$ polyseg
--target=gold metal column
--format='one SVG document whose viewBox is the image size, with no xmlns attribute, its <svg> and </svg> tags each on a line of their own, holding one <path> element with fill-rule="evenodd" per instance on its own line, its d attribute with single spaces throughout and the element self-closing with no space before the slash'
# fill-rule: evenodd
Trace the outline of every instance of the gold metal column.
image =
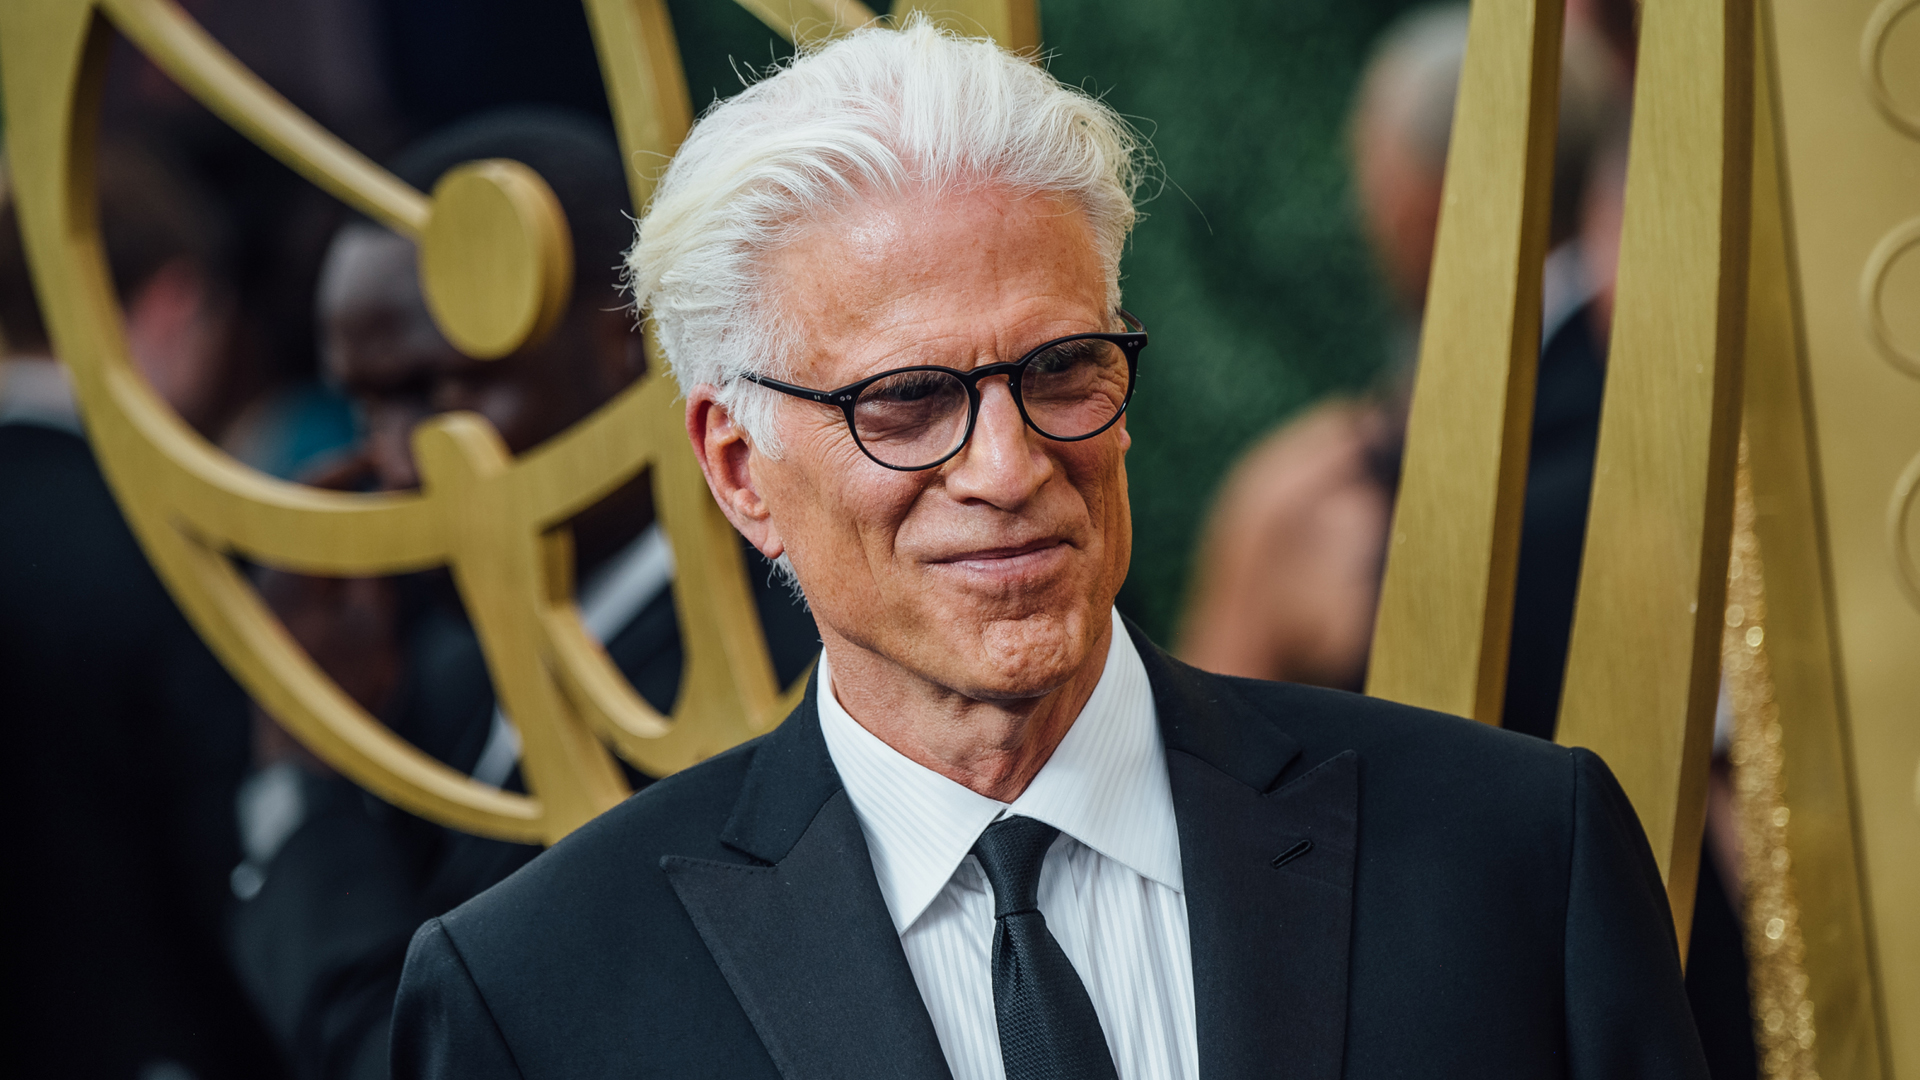
<svg viewBox="0 0 1920 1080">
<path fill-rule="evenodd" d="M 1402 472 L 1369 664 L 1368 694 L 1499 724 L 1503 693 L 1540 332 L 1542 271 L 1548 235 L 1563 7 L 1560 0 L 1479 0 L 1472 7 Z"/>
<path fill-rule="evenodd" d="M 1644 7 L 1614 318 L 1588 529 L 1557 737 L 1564 744 L 1591 747 L 1607 761 L 1635 806 L 1666 881 L 1683 956 L 1689 931 L 1704 815 L 1706 775 L 1717 689 L 1737 419 L 1737 393 L 1746 304 L 1754 44 L 1751 0 L 1666 0 Z"/>
<path fill-rule="evenodd" d="M 1845 706 L 1837 673 L 1834 607 L 1825 502 L 1821 488 L 1791 201 L 1782 167 L 1777 40 L 1770 8 L 1763 8 L 1760 80 L 1757 85 L 1747 361 L 1744 390 L 1745 464 L 1729 579 L 1725 675 L 1736 724 L 1732 749 L 1745 853 L 1748 935 L 1758 1035 L 1768 1077 L 1819 1075 L 1835 1080 L 1873 1080 L 1886 1075 L 1856 820 Z"/>
</svg>

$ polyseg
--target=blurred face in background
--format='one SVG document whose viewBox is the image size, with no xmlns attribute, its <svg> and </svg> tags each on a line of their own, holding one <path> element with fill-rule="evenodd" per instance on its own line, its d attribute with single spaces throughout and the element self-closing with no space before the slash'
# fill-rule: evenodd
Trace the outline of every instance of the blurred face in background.
<svg viewBox="0 0 1920 1080">
<path fill-rule="evenodd" d="M 364 428 L 367 455 L 383 490 L 407 489 L 419 486 L 410 443 L 413 427 L 428 416 L 449 411 L 473 411 L 491 421 L 513 453 L 520 454 L 572 426 L 645 370 L 639 335 L 611 290 L 598 302 L 578 295 L 566 318 L 545 338 L 499 360 L 481 361 L 462 355 L 437 331 L 419 286 L 414 243 L 391 232 L 365 224 L 343 228 L 332 245 L 322 271 L 318 302 L 323 364 L 327 377 L 354 401 Z"/>
<path fill-rule="evenodd" d="M 1350 122 L 1350 144 L 1356 198 L 1361 220 L 1385 283 L 1403 312 L 1417 317 L 1425 305 L 1443 195 L 1444 174 L 1468 31 L 1468 7 L 1462 3 L 1415 10 L 1387 29 L 1368 64 Z M 1569 9 L 1562 49 L 1549 245 L 1556 248 L 1581 232 L 1582 205 L 1600 142 L 1624 112 L 1628 98 L 1627 61 L 1611 50 L 1606 25 L 1595 27 L 1596 10 L 1604 7 L 1610 20 L 1620 14 L 1612 0 L 1588 0 Z M 1611 281 L 1611 267 L 1590 268 L 1594 282 Z"/>
<path fill-rule="evenodd" d="M 204 431 L 218 405 L 222 378 L 228 370 L 228 340 L 234 305 L 224 285 L 189 259 L 179 257 L 164 264 L 125 302 L 125 321 L 130 357 L 136 369 L 185 422 Z"/>
<path fill-rule="evenodd" d="M 1406 134 L 1405 127 L 1383 109 L 1363 114 L 1353 133 L 1355 184 L 1364 227 L 1381 272 L 1401 310 L 1415 314 L 1424 308 L 1441 204 L 1445 162 Z"/>
</svg>

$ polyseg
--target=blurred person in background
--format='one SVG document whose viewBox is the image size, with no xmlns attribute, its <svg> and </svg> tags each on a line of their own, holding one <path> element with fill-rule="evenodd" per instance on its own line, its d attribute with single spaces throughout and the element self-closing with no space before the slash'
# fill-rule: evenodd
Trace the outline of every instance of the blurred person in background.
<svg viewBox="0 0 1920 1080">
<path fill-rule="evenodd" d="M 0 1038 L 7 1076 L 160 1080 L 270 1077 L 278 1073 L 270 1042 L 239 990 L 221 949 L 220 925 L 231 902 L 226 879 L 241 850 L 231 808 L 249 758 L 246 700 L 182 615 L 148 565 L 87 446 L 67 373 L 56 361 L 34 294 L 12 203 L 0 215 L 0 523 L 0 715 L 13 765 L 4 788 L 12 834 L 5 955 L 8 1031 Z M 100 149 L 98 179 L 101 231 L 135 369 L 188 424 L 208 426 L 227 367 L 233 291 L 226 271 L 226 223 L 202 193 L 158 157 L 110 142 Z"/>
<path fill-rule="evenodd" d="M 245 463 L 286 478 L 351 438 L 350 420 L 343 400 L 322 392 L 314 377 L 311 295 L 320 257 L 342 210 L 336 202 L 209 111 L 123 39 L 112 47 L 101 109 L 104 131 L 129 133 L 160 147 L 207 191 L 231 225 L 227 256 L 232 275 L 231 362 L 207 407 L 209 435 Z M 190 0 L 184 7 L 220 44 L 302 111 L 358 148 L 380 155 L 391 153 L 398 137 L 380 58 L 377 8 L 386 0 Z"/>
<path fill-rule="evenodd" d="M 1368 398 L 1332 401 L 1283 426 L 1251 450 L 1229 477 L 1212 513 L 1181 635 L 1180 656 L 1211 671 L 1356 689 L 1362 686 L 1404 433 L 1405 415 L 1435 240 L 1455 95 L 1466 41 L 1467 7 L 1447 4 L 1410 13 L 1384 33 L 1362 83 L 1349 129 L 1362 218 L 1399 313 L 1398 365 L 1385 389 Z M 1594 317 L 1595 283 L 1587 272 L 1579 232 L 1596 150 L 1624 103 L 1624 91 L 1604 50 L 1580 23 L 1572 23 L 1565 46 L 1550 250 L 1544 273 L 1543 341 L 1522 549 L 1514 660 L 1510 666 L 1507 727 L 1550 736 L 1578 563 L 1603 371 L 1602 327 Z"/>
<path fill-rule="evenodd" d="M 1387 387 L 1369 398 L 1331 401 L 1286 424 L 1249 452 L 1226 481 L 1208 524 L 1180 640 L 1180 657 L 1210 671 L 1359 690 L 1363 685 L 1404 441 L 1406 414 L 1437 228 L 1453 107 L 1467 37 L 1467 6 L 1443 5 L 1411 12 L 1382 35 L 1357 96 L 1351 128 L 1353 165 L 1363 222 L 1400 315 L 1399 367 Z M 1550 740 L 1556 725 L 1583 548 L 1598 431 L 1625 187 L 1632 43 L 1631 4 L 1582 0 L 1568 6 L 1549 254 L 1543 270 L 1542 332 L 1502 726 Z M 1687 988 L 1713 1076 L 1718 1080 L 1756 1075 L 1745 963 L 1736 908 L 1737 870 L 1714 826 L 1727 820 L 1723 767 L 1717 776 L 1690 942 Z"/>
<path fill-rule="evenodd" d="M 564 432 L 646 371 L 641 337 L 620 297 L 616 267 L 632 235 L 624 171 L 610 131 L 596 120 L 549 108 L 484 113 L 427 138 L 395 161 L 395 174 L 422 191 L 457 163 L 486 158 L 516 159 L 543 175 L 556 194 L 572 233 L 575 257 L 573 302 L 553 333 L 500 360 L 478 361 L 461 354 L 439 334 L 422 300 L 412 242 L 366 222 L 350 223 L 335 236 L 323 267 L 318 303 L 325 371 L 359 410 L 363 436 L 355 452 L 313 479 L 328 486 L 399 491 L 419 486 L 409 438 L 418 422 L 438 413 L 467 409 L 487 417 L 516 455 Z M 541 849 L 457 834 L 376 802 L 316 763 L 271 727 L 263 730 L 261 764 L 239 803 L 248 859 L 234 874 L 234 890 L 245 898 L 234 924 L 235 950 L 244 979 L 300 1077 L 385 1077 L 389 1020 L 408 941 L 417 927 L 507 876 Z M 484 781 L 518 789 L 518 736 L 494 700 L 478 641 L 443 573 L 379 580 L 320 579 L 269 571 L 262 590 L 300 643 L 360 703 L 431 755 Z M 643 474 L 573 521 L 582 617 L 641 695 L 663 712 L 674 705 L 683 661 L 671 585 L 672 557 Z M 780 679 L 796 679 L 818 648 L 811 618 L 757 554 L 748 571 Z"/>
<path fill-rule="evenodd" d="M 531 103 L 565 108 L 605 120 L 611 117 L 584 5 L 578 0 L 191 0 L 184 7 L 218 42 L 289 101 L 352 146 L 380 161 L 423 134 L 491 109 Z M 313 299 L 322 258 L 345 213 L 339 204 L 214 115 L 124 41 L 113 52 L 103 110 L 106 130 L 133 133 L 162 145 L 203 183 L 233 222 L 231 251 L 236 303 L 231 329 L 234 362 L 211 409 L 210 430 L 228 452 L 253 467 L 290 480 L 354 439 L 348 403 L 319 377 Z M 695 109 L 740 83 L 734 60 L 761 64 L 790 51 L 777 34 L 736 3 L 674 0 L 668 5 Z"/>
</svg>

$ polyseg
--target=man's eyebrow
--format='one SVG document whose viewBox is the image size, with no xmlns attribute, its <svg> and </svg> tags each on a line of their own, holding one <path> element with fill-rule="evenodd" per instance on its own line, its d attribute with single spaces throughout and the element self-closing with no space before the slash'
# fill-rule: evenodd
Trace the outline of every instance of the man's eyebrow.
<svg viewBox="0 0 1920 1080">
<path fill-rule="evenodd" d="M 1068 341 L 1060 342 L 1052 347 L 1057 351 L 1078 354 L 1096 353 L 1099 349 L 1100 342 L 1084 338 L 1076 337 Z M 1027 350 L 1029 354 L 1037 350 Z M 1045 343 L 1040 347 L 1045 347 Z"/>
<path fill-rule="evenodd" d="M 966 372 L 989 364 L 1018 361 L 1052 342 L 1079 335 L 1119 332 L 1102 322 L 1077 329 L 1054 329 L 1046 333 L 1018 339 L 1020 343 L 992 359 L 978 360 L 971 356 L 955 357 L 954 349 L 942 348 L 938 343 L 922 340 L 912 341 L 878 359 L 858 363 L 856 373 L 839 380 L 835 385 L 844 385 L 885 372 L 912 367 L 942 367 Z"/>
</svg>

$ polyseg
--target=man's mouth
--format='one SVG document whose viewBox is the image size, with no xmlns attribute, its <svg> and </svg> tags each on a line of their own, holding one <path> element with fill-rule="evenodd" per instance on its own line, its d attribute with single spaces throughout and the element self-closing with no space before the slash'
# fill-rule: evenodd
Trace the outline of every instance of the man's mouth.
<svg viewBox="0 0 1920 1080">
<path fill-rule="evenodd" d="M 1059 537 L 1048 537 L 1019 544 L 977 549 L 949 554 L 930 560 L 934 565 L 946 565 L 965 570 L 993 575 L 1016 575 L 1040 569 L 1066 554 L 1069 544 Z"/>
</svg>

